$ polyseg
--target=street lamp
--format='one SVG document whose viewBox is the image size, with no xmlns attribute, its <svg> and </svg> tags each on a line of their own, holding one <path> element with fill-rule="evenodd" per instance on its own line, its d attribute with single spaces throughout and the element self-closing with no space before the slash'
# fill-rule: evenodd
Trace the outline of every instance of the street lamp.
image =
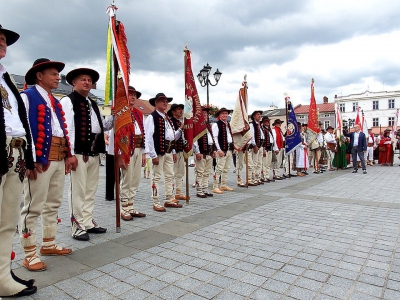
<svg viewBox="0 0 400 300">
<path fill-rule="evenodd" d="M 209 85 L 214 86 L 216 86 L 218 83 L 222 74 L 218 69 L 215 71 L 213 75 L 216 82 L 214 83 L 216 84 L 212 84 L 209 78 L 209 77 L 212 67 L 207 63 L 199 73 L 197 76 L 201 86 L 203 87 L 207 86 L 207 106 L 209 106 Z"/>
</svg>

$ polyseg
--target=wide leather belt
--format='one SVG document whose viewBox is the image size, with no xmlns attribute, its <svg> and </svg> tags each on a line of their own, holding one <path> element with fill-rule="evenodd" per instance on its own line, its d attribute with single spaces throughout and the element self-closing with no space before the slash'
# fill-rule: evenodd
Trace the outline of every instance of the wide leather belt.
<svg viewBox="0 0 400 300">
<path fill-rule="evenodd" d="M 174 142 L 175 142 L 174 140 L 170 141 L 169 140 L 165 140 L 165 145 L 164 143 L 165 148 L 164 148 L 166 153 L 171 153 L 174 148 Z"/>
<path fill-rule="evenodd" d="M 367 146 L 369 147 L 373 147 L 374 143 L 368 143 Z"/>
<path fill-rule="evenodd" d="M 143 146 L 143 136 L 141 135 L 135 135 L 134 138 L 135 149 L 138 148 L 142 148 Z"/>
<path fill-rule="evenodd" d="M 50 150 L 49 155 L 49 160 L 52 161 L 60 161 L 64 159 L 67 155 L 68 151 L 68 147 L 66 145 L 66 138 L 56 137 L 53 136 L 52 138 Z"/>
</svg>

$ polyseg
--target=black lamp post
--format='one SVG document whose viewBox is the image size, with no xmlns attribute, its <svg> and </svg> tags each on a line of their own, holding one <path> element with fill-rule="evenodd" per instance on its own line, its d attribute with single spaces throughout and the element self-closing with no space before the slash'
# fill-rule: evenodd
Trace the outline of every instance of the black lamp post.
<svg viewBox="0 0 400 300">
<path fill-rule="evenodd" d="M 216 86 L 218 83 L 222 74 L 218 69 L 215 71 L 213 75 L 216 82 L 214 83 L 216 84 L 212 84 L 209 78 L 210 72 L 212 68 L 208 63 L 207 63 L 199 73 L 197 76 L 201 86 L 203 87 L 207 86 L 207 106 L 209 106 L 209 85 L 214 86 Z"/>
</svg>

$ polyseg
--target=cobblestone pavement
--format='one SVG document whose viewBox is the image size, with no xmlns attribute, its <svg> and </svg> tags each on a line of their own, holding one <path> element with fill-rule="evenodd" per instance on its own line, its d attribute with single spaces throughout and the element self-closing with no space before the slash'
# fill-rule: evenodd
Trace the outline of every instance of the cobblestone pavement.
<svg viewBox="0 0 400 300">
<path fill-rule="evenodd" d="M 153 212 L 150 196 L 150 179 L 142 179 L 135 206 L 138 210 L 147 214 L 146 218 L 121 223 L 121 233 L 115 232 L 115 201 L 104 201 L 104 167 L 101 167 L 101 178 L 97 194 L 95 213 L 97 224 L 109 228 L 105 235 L 91 235 L 90 242 L 79 242 L 71 238 L 66 194 L 60 213 L 61 221 L 57 238 L 58 244 L 74 249 L 69 257 L 51 257 L 44 260 L 49 267 L 46 272 L 32 273 L 21 267 L 23 255 L 16 236 L 14 248 L 18 255 L 13 265 L 18 275 L 35 278 L 40 290 L 31 299 L 178 299 L 186 300 L 209 299 L 391 299 L 400 299 L 400 168 L 398 160 L 393 167 L 374 166 L 368 168 L 368 174 L 352 174 L 350 169 L 292 178 L 247 189 L 242 188 L 206 199 L 196 198 L 194 189 L 190 187 L 191 201 L 181 209 L 167 209 L 166 213 Z M 235 188 L 235 175 L 230 171 L 228 184 Z M 193 167 L 188 170 L 193 176 Z"/>
</svg>

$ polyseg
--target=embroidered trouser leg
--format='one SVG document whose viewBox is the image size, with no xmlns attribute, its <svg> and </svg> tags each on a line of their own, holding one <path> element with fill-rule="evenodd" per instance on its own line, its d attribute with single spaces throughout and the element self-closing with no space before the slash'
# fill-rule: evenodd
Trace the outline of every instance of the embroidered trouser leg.
<svg viewBox="0 0 400 300">
<path fill-rule="evenodd" d="M 259 147 L 257 154 L 256 152 L 255 154 L 253 150 L 251 153 L 253 165 L 253 169 L 252 171 L 254 180 L 257 181 L 261 180 L 260 179 L 260 176 L 262 164 L 263 152 L 263 147 Z"/>
<path fill-rule="evenodd" d="M 177 161 L 178 162 L 174 163 L 174 169 L 173 167 L 174 172 L 175 186 L 175 190 L 176 194 L 180 194 L 182 193 L 183 179 L 185 175 L 185 162 L 183 152 L 184 151 L 176 153 L 177 157 Z"/>
<path fill-rule="evenodd" d="M 76 171 L 72 171 L 71 175 L 69 193 L 69 197 L 70 211 L 73 215 L 76 221 L 72 225 L 72 236 L 78 227 L 83 230 L 87 230 L 96 226 L 93 220 L 93 213 L 95 201 L 95 194 L 97 190 L 99 177 L 99 165 L 97 156 L 89 156 L 88 161 L 85 163 L 81 154 L 77 154 L 78 164 Z"/>
<path fill-rule="evenodd" d="M 228 150 L 225 155 L 225 156 L 217 158 L 216 174 L 216 178 L 214 181 L 214 188 L 218 187 L 218 183 L 217 183 L 220 176 L 221 176 L 221 186 L 225 186 L 226 184 L 227 178 L 231 163 L 232 163 L 232 151 Z"/>
<path fill-rule="evenodd" d="M 373 162 L 374 161 L 373 154 L 374 148 L 372 147 L 367 147 L 366 159 L 369 161 Z"/>
<path fill-rule="evenodd" d="M 173 161 L 173 156 L 171 153 L 167 153 L 164 155 L 158 155 L 159 162 L 158 166 L 153 164 L 152 187 L 152 194 L 153 204 L 160 207 L 161 205 L 159 198 L 159 182 L 162 176 L 164 176 L 164 187 L 166 200 L 164 201 L 169 203 L 172 199 L 173 182 L 173 178 L 174 174 L 173 169 L 174 162 Z"/>
<path fill-rule="evenodd" d="M 205 192 L 208 190 L 209 180 L 209 175 L 211 171 L 212 165 L 212 158 L 209 154 L 204 159 L 204 157 L 200 160 L 196 160 L 197 178 L 198 181 L 202 191 Z"/>
<path fill-rule="evenodd" d="M 276 156 L 277 156 L 277 159 L 276 164 L 274 168 L 274 176 L 280 176 L 280 169 L 283 161 L 284 153 L 284 148 L 281 148 Z"/>
<path fill-rule="evenodd" d="M 128 166 L 126 170 L 121 169 L 120 190 L 121 188 L 121 205 L 127 205 L 129 206 L 123 206 L 125 210 L 129 212 L 133 212 L 134 208 L 134 200 L 140 183 L 141 175 L 142 155 L 143 151 L 142 148 L 135 148 L 133 155 L 130 157 L 130 161 Z"/>
<path fill-rule="evenodd" d="M 29 180 L 25 177 L 24 184 L 24 207 L 22 208 L 20 221 L 20 241 L 23 247 L 36 246 L 36 240 L 39 215 L 42 217 L 42 235 L 43 239 L 55 239 L 56 231 L 58 220 L 58 210 L 62 203 L 65 177 L 65 165 L 64 160 L 61 161 L 51 161 L 48 170 L 42 173 L 37 173 L 37 180 Z M 24 238 L 22 232 L 26 228 L 31 231 L 31 236 L 27 238 Z"/>
<path fill-rule="evenodd" d="M 272 151 L 266 151 L 266 156 L 263 156 L 262 159 L 262 167 L 265 180 L 266 179 L 270 179 L 270 173 L 272 158 Z"/>
<path fill-rule="evenodd" d="M 23 189 L 23 185 L 19 178 L 19 174 L 15 170 L 16 163 L 19 155 L 17 150 L 13 149 L 14 162 L 8 172 L 1 177 L 0 192 L 0 239 L 1 243 L 0 250 L 0 296 L 8 296 L 16 294 L 27 287 L 15 281 L 11 276 L 10 270 L 11 262 L 11 255 L 13 242 L 16 226 L 18 223 L 21 197 Z M 8 145 L 11 139 L 7 139 L 7 143 Z"/>
</svg>

